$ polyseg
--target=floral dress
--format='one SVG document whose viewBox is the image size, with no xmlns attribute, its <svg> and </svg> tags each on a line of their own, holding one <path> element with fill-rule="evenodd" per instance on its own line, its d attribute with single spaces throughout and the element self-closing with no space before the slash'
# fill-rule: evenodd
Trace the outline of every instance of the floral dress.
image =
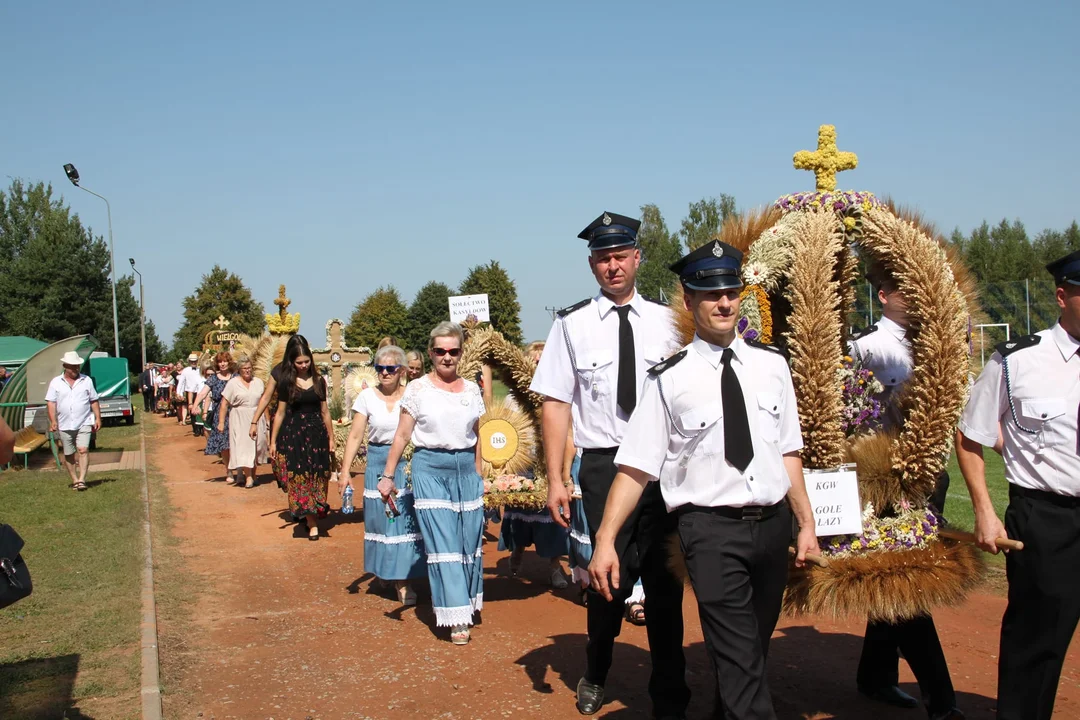
<svg viewBox="0 0 1080 720">
<path fill-rule="evenodd" d="M 328 436 L 321 410 L 322 401 L 314 388 L 297 389 L 287 406 L 277 440 L 277 448 L 284 460 L 286 483 L 290 511 L 297 518 L 313 514 L 325 516 L 329 508 L 326 499 L 331 467 Z M 281 388 L 278 397 L 284 399 Z"/>
<path fill-rule="evenodd" d="M 209 430 L 205 452 L 206 455 L 219 455 L 224 451 L 229 450 L 229 419 L 227 414 L 225 421 L 224 432 L 217 432 L 217 414 L 221 404 L 222 393 L 227 383 L 233 376 L 223 380 L 215 373 L 206 382 L 210 395 L 211 404 L 206 420 L 206 424 Z"/>
</svg>

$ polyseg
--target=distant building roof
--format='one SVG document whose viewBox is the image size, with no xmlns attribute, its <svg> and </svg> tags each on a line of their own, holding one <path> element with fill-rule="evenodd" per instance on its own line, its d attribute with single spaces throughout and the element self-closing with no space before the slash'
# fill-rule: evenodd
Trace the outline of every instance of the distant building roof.
<svg viewBox="0 0 1080 720">
<path fill-rule="evenodd" d="M 0 338 L 0 365 L 11 366 L 20 366 L 36 353 L 49 344 L 26 336 L 5 336 Z"/>
</svg>

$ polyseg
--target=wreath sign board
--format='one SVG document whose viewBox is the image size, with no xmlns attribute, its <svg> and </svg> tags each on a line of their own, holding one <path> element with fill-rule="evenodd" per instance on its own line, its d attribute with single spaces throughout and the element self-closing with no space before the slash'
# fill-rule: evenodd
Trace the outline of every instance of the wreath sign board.
<svg viewBox="0 0 1080 720">
<path fill-rule="evenodd" d="M 862 504 L 859 494 L 857 475 L 853 464 L 833 470 L 804 469 L 804 480 L 816 523 L 816 537 L 839 535 L 861 534 L 863 530 L 862 513 Z"/>
</svg>

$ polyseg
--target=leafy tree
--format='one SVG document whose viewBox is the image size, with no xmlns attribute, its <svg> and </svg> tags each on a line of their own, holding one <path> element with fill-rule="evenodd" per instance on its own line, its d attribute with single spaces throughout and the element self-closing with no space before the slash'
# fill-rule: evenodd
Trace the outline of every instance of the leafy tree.
<svg viewBox="0 0 1080 720">
<path fill-rule="evenodd" d="M 220 316 L 224 316 L 230 323 L 227 330 L 255 336 L 262 333 L 265 323 L 263 305 L 255 300 L 250 289 L 246 287 L 240 277 L 216 265 L 203 277 L 200 284 L 193 293 L 183 299 L 184 317 L 183 323 L 174 335 L 174 355 L 183 356 L 202 347 L 206 333 L 217 329 L 213 323 Z"/>
<path fill-rule="evenodd" d="M 438 323 L 449 319 L 449 307 L 448 298 L 455 292 L 443 282 L 430 281 L 419 290 L 408 311 L 409 321 L 409 330 L 405 337 L 406 349 L 414 349 L 423 350 L 427 345 L 431 329 Z"/>
<path fill-rule="evenodd" d="M 520 305 L 517 298 L 516 286 L 496 260 L 492 260 L 489 264 L 473 267 L 461 285 L 459 291 L 463 295 L 484 293 L 488 295 L 491 325 L 497 330 L 511 343 L 522 345 L 523 339 L 520 323 Z"/>
<path fill-rule="evenodd" d="M 387 286 L 378 289 L 367 296 L 356 306 L 344 331 L 347 341 L 351 344 L 369 347 L 374 350 L 381 339 L 386 336 L 397 338 L 407 337 L 409 330 L 409 314 L 396 289 L 392 286 Z"/>
<path fill-rule="evenodd" d="M 50 342 L 81 334 L 92 334 L 99 340 L 101 349 L 111 352 L 113 348 L 112 299 L 108 249 L 103 239 L 92 234 L 60 199 L 53 199 L 52 188 L 41 183 L 28 186 L 15 179 L 7 192 L 0 191 L 0 255 L 6 259 L 0 266 L 0 334 L 24 335 Z M 135 370 L 141 359 L 138 306 L 132 294 L 133 277 L 122 277 L 117 282 L 117 304 L 120 332 L 120 351 Z M 159 359 L 165 355 L 152 321 L 147 321 L 147 350 L 149 359 Z"/>
<path fill-rule="evenodd" d="M 689 205 L 688 216 L 682 221 L 680 234 L 688 250 L 696 249 L 710 240 L 718 233 L 723 223 L 727 218 L 737 215 L 736 202 L 733 196 L 723 193 L 717 198 L 704 198 L 699 201 Z"/>
<path fill-rule="evenodd" d="M 642 260 L 637 273 L 637 289 L 644 295 L 657 299 L 672 297 L 677 277 L 667 268 L 681 257 L 681 244 L 678 235 L 669 231 L 659 208 L 653 204 L 641 206 L 642 224 L 638 234 L 638 240 L 642 253 Z"/>
</svg>

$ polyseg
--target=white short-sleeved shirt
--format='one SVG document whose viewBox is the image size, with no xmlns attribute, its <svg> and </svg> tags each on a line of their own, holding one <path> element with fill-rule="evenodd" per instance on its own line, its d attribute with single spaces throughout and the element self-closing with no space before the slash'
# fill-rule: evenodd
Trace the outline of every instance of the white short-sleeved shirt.
<svg viewBox="0 0 1080 720">
<path fill-rule="evenodd" d="M 592 299 L 561 311 L 551 330 L 530 387 L 533 392 L 563 402 L 571 403 L 575 444 L 583 449 L 598 449 L 616 447 L 622 443 L 628 417 L 617 404 L 617 386 L 619 371 L 619 317 L 614 302 L 601 293 Z M 632 309 L 628 316 L 634 332 L 636 372 L 640 402 L 648 368 L 671 355 L 677 348 L 670 311 L 666 306 L 647 300 L 636 291 L 629 304 Z"/>
<path fill-rule="evenodd" d="M 1003 359 L 998 352 L 993 355 L 974 384 L 960 423 L 960 430 L 966 437 L 987 447 L 994 447 L 1001 427 L 1006 480 L 1019 486 L 1074 497 L 1080 496 L 1080 457 L 1078 445 L 1078 408 L 1080 404 L 1080 343 L 1057 324 L 1053 328 L 1037 333 L 1039 343 L 1010 352 Z M 1011 409 L 1003 369 L 1007 362 L 1015 420 Z M 1014 346 L 1025 345 L 1024 339 L 1019 339 Z M 1031 432 L 1021 430 L 1017 423 Z"/>
<path fill-rule="evenodd" d="M 696 337 L 683 356 L 661 372 L 649 376 L 614 463 L 635 468 L 658 480 L 668 511 L 687 504 L 709 507 L 770 506 L 783 500 L 791 485 L 781 457 L 803 447 L 794 388 L 787 362 L 779 352 L 751 345 L 737 337 L 730 346 L 734 355 L 732 365 L 743 391 L 754 455 L 745 472 L 741 472 L 726 460 L 721 385 L 721 357 L 723 349 Z"/>
<path fill-rule="evenodd" d="M 93 424 L 92 403 L 98 401 L 98 395 L 89 376 L 81 374 L 74 383 L 70 386 L 63 375 L 54 378 L 48 387 L 45 400 L 56 404 L 58 429 L 62 431 L 74 431 Z"/>
<path fill-rule="evenodd" d="M 385 445 L 391 444 L 397 429 L 400 416 L 401 399 L 394 402 L 391 410 L 387 410 L 386 403 L 381 393 L 371 386 L 361 391 L 352 407 L 353 411 L 367 418 L 367 426 L 368 442 Z"/>
<path fill-rule="evenodd" d="M 178 378 L 177 393 L 193 392 L 197 392 L 197 388 L 199 381 L 203 380 L 202 375 L 197 367 L 186 367 L 180 374 Z"/>
<path fill-rule="evenodd" d="M 437 388 L 427 374 L 421 378 L 408 384 L 401 402 L 402 411 L 407 412 L 416 420 L 411 442 L 418 448 L 455 450 L 473 448 L 477 443 L 476 423 L 486 410 L 480 389 L 475 382 L 465 380 L 463 392 L 456 393 Z"/>
<path fill-rule="evenodd" d="M 884 391 L 879 399 L 885 408 L 882 425 L 883 429 L 888 430 L 898 426 L 902 420 L 899 406 L 893 400 L 913 372 L 912 350 L 904 327 L 886 317 L 882 317 L 879 321 L 849 343 L 849 353 L 861 359 L 864 366 L 871 371 L 884 387 Z"/>
</svg>

